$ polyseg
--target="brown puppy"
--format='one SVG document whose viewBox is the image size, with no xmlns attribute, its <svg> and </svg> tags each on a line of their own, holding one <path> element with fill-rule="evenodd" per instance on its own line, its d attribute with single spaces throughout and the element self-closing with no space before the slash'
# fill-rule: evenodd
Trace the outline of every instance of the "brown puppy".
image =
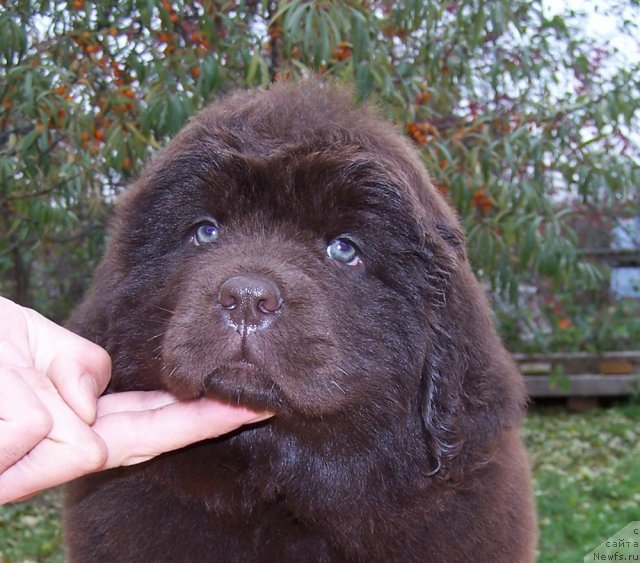
<svg viewBox="0 0 640 563">
<path fill-rule="evenodd" d="M 525 399 L 522 380 L 495 333 L 486 300 L 466 260 L 462 235 L 454 214 L 433 187 L 410 143 L 366 109 L 352 109 L 349 96 L 314 82 L 234 94 L 199 114 L 169 145 L 120 201 L 111 241 L 89 296 L 74 314 L 70 327 L 108 349 L 115 365 L 110 391 L 166 389 L 183 398 L 209 395 L 276 413 L 274 419 L 223 438 L 204 442 L 135 467 L 114 470 L 81 479 L 68 488 L 65 516 L 66 537 L 72 561 L 175 561 L 391 561 L 406 562 L 531 561 L 536 534 L 527 460 L 517 432 Z"/>
</svg>

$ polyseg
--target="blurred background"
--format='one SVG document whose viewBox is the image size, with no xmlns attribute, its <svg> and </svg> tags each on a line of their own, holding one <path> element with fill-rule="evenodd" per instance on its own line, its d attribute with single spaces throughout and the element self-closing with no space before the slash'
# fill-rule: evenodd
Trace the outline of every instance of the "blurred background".
<svg viewBox="0 0 640 563">
<path fill-rule="evenodd" d="M 255 87 L 314 73 L 353 85 L 355 101 L 371 101 L 413 141 L 440 191 L 458 211 L 466 229 L 471 263 L 493 299 L 498 327 L 526 377 L 532 403 L 523 432 L 533 465 L 541 533 L 539 561 L 578 561 L 612 534 L 640 516 L 640 140 L 640 2 L 636 0 L 577 1 L 503 0 L 339 1 L 327 0 L 236 1 L 122 0 L 117 2 L 0 0 L 0 293 L 61 323 L 85 293 L 104 246 L 109 216 L 118 193 L 139 174 L 147 160 L 202 107 L 235 88 Z M 58 518 L 59 493 L 54 490 L 27 503 L 0 508 L 0 561 L 64 561 Z"/>
</svg>

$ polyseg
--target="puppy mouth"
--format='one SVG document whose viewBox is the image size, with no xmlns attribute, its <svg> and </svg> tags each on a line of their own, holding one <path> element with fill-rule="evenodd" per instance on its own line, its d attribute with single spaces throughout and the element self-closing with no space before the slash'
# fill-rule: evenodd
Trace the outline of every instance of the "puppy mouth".
<svg viewBox="0 0 640 563">
<path fill-rule="evenodd" d="M 253 362 L 245 359 L 241 359 L 239 360 L 234 360 L 227 363 L 226 366 L 228 369 L 239 370 L 245 370 L 248 372 L 255 371 L 259 369 L 257 365 Z"/>
<path fill-rule="evenodd" d="M 203 395 L 217 398 L 232 404 L 245 406 L 254 409 L 277 411 L 282 404 L 282 400 L 279 395 L 275 384 L 270 376 L 256 364 L 244 359 L 226 362 L 216 367 L 204 378 Z"/>
</svg>

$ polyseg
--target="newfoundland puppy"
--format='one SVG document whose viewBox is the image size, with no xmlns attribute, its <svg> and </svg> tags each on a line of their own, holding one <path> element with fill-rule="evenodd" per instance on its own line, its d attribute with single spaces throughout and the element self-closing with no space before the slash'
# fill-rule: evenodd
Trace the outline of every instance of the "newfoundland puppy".
<svg viewBox="0 0 640 563">
<path fill-rule="evenodd" d="M 350 95 L 330 85 L 309 81 L 232 94 L 195 117 L 120 199 L 108 248 L 88 297 L 71 318 L 71 329 L 107 348 L 113 360 L 113 379 L 108 391 L 165 389 L 184 400 L 205 395 L 276 414 L 271 420 L 142 463 L 82 478 L 68 488 L 65 510 L 66 539 L 71 560 L 79 562 L 524 562 L 533 559 L 536 533 L 527 459 L 518 432 L 525 400 L 522 378 L 496 335 L 487 302 L 465 256 L 464 241 L 456 216 L 433 186 L 412 144 L 368 108 L 353 108 Z"/>
</svg>

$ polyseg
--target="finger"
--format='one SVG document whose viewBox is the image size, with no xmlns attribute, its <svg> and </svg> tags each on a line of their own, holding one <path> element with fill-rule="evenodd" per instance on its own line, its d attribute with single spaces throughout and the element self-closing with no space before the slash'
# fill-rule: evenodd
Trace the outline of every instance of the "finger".
<svg viewBox="0 0 640 563">
<path fill-rule="evenodd" d="M 19 375 L 26 382 L 50 415 L 53 422 L 50 433 L 26 454 L 0 474 L 0 502 L 21 498 L 43 489 L 68 481 L 86 473 L 98 470 L 103 466 L 107 456 L 105 443 L 77 416 L 58 394 L 51 381 L 34 371 L 29 372 L 26 370 Z"/>
<path fill-rule="evenodd" d="M 47 375 L 54 384 L 64 400 L 81 419 L 90 425 L 95 421 L 97 399 L 105 389 L 109 381 L 111 372 L 111 360 L 105 350 L 90 342 L 83 339 L 76 343 L 77 348 L 70 347 L 62 350 L 51 362 L 47 371 Z"/>
<path fill-rule="evenodd" d="M 234 430 L 245 424 L 261 421 L 273 415 L 269 413 L 257 413 L 247 409 L 226 405 L 213 399 L 200 399 L 195 401 L 177 402 L 150 411 L 118 412 L 98 418 L 92 429 L 101 436 L 107 446 L 108 458 L 104 468 L 135 464 L 146 461 L 164 452 L 171 451 L 202 440 L 216 437 Z"/>
<path fill-rule="evenodd" d="M 19 349 L 22 356 L 26 358 L 31 358 L 28 336 L 27 324 L 24 313 L 25 309 L 0 295 L 0 317 L 3 321 L 0 325 L 0 341 L 10 342 Z"/>
<path fill-rule="evenodd" d="M 28 497 L 47 488 L 53 487 L 72 480 L 86 474 L 102 469 L 107 456 L 105 445 L 97 435 L 91 433 L 75 438 L 75 443 L 58 441 L 47 437 L 39 443 L 23 458 L 0 474 L 0 504 L 11 501 L 20 500 Z"/>
<path fill-rule="evenodd" d="M 99 346 L 54 323 L 33 310 L 20 308 L 26 327 L 30 352 L 35 368 L 48 376 L 52 381 L 65 401 L 81 419 L 90 424 L 95 420 L 96 399 L 105 389 L 110 379 L 111 361 L 106 351 Z"/>
<path fill-rule="evenodd" d="M 0 365 L 21 368 L 28 368 L 32 367 L 32 363 L 24 354 L 24 353 L 13 344 L 7 340 L 0 340 Z"/>
<path fill-rule="evenodd" d="M 53 423 L 50 414 L 24 379 L 16 370 L 5 368 L 0 368 L 0 421 L 0 473 L 25 456 L 33 447 L 44 439 L 50 431 Z"/>
<path fill-rule="evenodd" d="M 98 399 L 97 412 L 97 417 L 103 417 L 109 414 L 134 411 L 132 412 L 157 409 L 173 403 L 178 402 L 177 398 L 169 393 L 162 391 L 129 391 L 110 394 L 103 396 Z"/>
</svg>

